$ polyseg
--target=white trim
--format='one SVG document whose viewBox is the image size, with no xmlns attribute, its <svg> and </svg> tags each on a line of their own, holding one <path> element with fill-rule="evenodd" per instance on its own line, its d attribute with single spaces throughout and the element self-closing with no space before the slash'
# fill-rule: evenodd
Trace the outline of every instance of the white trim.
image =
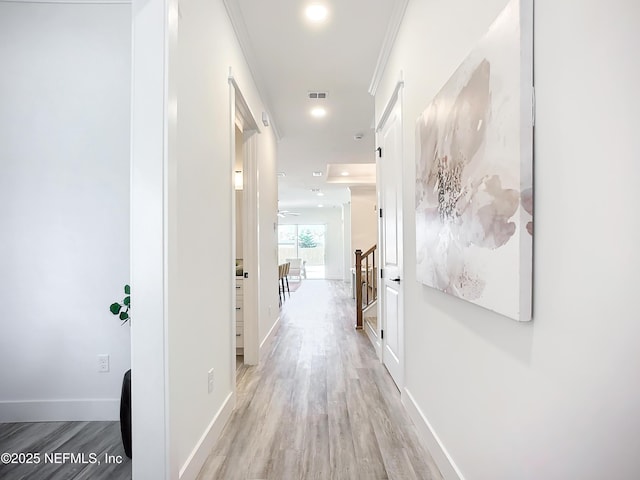
<svg viewBox="0 0 640 480">
<path fill-rule="evenodd" d="M 231 258 L 228 259 L 229 263 L 229 272 L 233 279 L 231 285 L 229 292 L 230 298 L 230 309 L 228 313 L 228 317 L 231 323 L 230 328 L 229 348 L 230 352 L 229 365 L 229 381 L 232 388 L 232 393 L 235 394 L 236 390 L 236 370 L 235 366 L 237 352 L 236 349 L 236 316 L 235 309 L 236 305 L 235 278 L 236 238 L 235 217 L 236 219 L 236 196 L 235 186 L 232 185 L 231 204 L 230 218 L 233 219 L 229 230 L 232 253 Z M 241 128 L 237 121 L 236 108 L 236 91 L 235 82 L 232 82 L 231 71 L 229 73 L 229 122 L 230 126 L 229 131 L 229 182 L 234 183 L 233 173 L 235 170 L 236 127 Z"/>
<path fill-rule="evenodd" d="M 394 44 L 402 22 L 409 0 L 401 0 L 396 2 L 390 18 L 387 30 L 384 38 L 382 44 L 372 78 L 368 91 L 370 95 L 375 96 L 376 92 L 385 70 Z"/>
<path fill-rule="evenodd" d="M 363 320 L 364 326 L 365 326 L 364 330 L 372 344 L 375 350 L 377 358 L 380 359 L 381 357 L 381 342 L 377 332 L 373 330 L 369 323 Z"/>
<path fill-rule="evenodd" d="M 379 120 L 375 129 L 376 133 L 380 132 L 384 126 L 399 99 L 400 94 L 400 90 L 404 87 L 404 82 L 402 79 L 402 71 L 401 74 L 401 79 L 397 82 L 393 92 L 388 101 Z"/>
<path fill-rule="evenodd" d="M 263 340 L 260 344 L 260 361 L 264 358 L 266 354 L 266 350 L 270 345 L 270 343 L 274 336 L 280 324 L 281 317 L 279 315 L 271 328 Z"/>
<path fill-rule="evenodd" d="M 418 405 L 408 388 L 405 388 L 401 400 L 410 417 L 415 425 L 420 439 L 424 444 L 425 448 L 430 452 L 445 480 L 464 480 L 464 477 L 450 455 L 446 448 L 428 420 Z"/>
<path fill-rule="evenodd" d="M 249 365 L 257 365 L 259 358 L 259 324 L 260 280 L 259 235 L 258 227 L 259 209 L 257 141 L 255 134 L 261 131 L 259 125 L 234 77 L 232 69 L 229 67 L 230 103 L 230 181 L 233 181 L 233 174 L 236 157 L 235 127 L 238 123 L 242 125 L 243 167 L 244 184 L 243 193 L 243 264 L 248 276 L 243 281 L 244 340 L 243 344 L 244 362 Z M 235 288 L 231 288 L 232 306 L 231 317 L 233 324 L 231 330 L 231 350 L 232 354 L 230 373 L 232 385 L 236 383 L 235 364 L 236 347 L 235 316 L 236 299 Z M 232 210 L 231 214 L 232 222 L 231 229 L 232 259 L 233 267 L 229 272 L 235 287 L 236 229 L 236 218 L 235 189 L 234 187 L 231 200 Z"/>
<path fill-rule="evenodd" d="M 52 422 L 75 421 L 119 421 L 119 410 L 120 398 L 115 399 L 79 399 L 0 401 L 0 423 L 29 422 Z"/>
<path fill-rule="evenodd" d="M 258 133 L 262 133 L 257 121 L 246 100 L 234 76 L 231 68 L 229 68 L 228 82 L 234 87 L 235 99 L 236 117 L 239 115 L 242 121 L 242 126 L 243 132 L 254 130 Z M 235 123 L 235 117 L 234 119 L 234 125 Z"/>
<path fill-rule="evenodd" d="M 136 459 L 132 464 L 132 478 L 170 478 L 173 468 L 177 475 L 177 448 L 169 443 L 171 423 L 179 421 L 170 416 L 169 405 L 168 285 L 169 267 L 174 268 L 176 259 L 169 265 L 168 247 L 175 241 L 175 211 L 169 212 L 169 198 L 174 192 L 177 161 L 177 120 L 176 105 L 177 85 L 175 81 L 177 37 L 177 21 L 168 21 L 178 10 L 178 0 L 135 0 L 132 5 L 131 142 L 131 216 L 130 220 L 131 256 L 131 282 L 135 297 L 131 325 L 131 354 L 132 450 L 136 452 Z"/>
<path fill-rule="evenodd" d="M 375 311 L 376 319 L 378 318 L 378 298 L 371 303 L 371 304 L 364 308 L 362 313 L 363 319 L 363 329 L 367 335 L 373 346 L 376 352 L 376 356 L 381 359 L 381 346 L 382 344 L 380 339 L 379 332 L 373 330 L 370 324 L 366 320 L 367 317 L 366 314 L 371 311 Z M 378 282 L 381 279 L 377 279 Z M 376 320 L 378 324 L 378 320 Z"/>
<path fill-rule="evenodd" d="M 214 445 L 230 417 L 233 411 L 235 403 L 235 395 L 231 391 L 194 448 L 186 461 L 179 471 L 179 480 L 195 479 L 202 468 Z"/>
<path fill-rule="evenodd" d="M 256 55 L 254 53 L 248 32 L 240 6 L 236 0 L 223 0 L 229 19 L 236 34 L 237 39 L 244 56 L 258 93 L 266 109 L 270 120 L 270 124 L 278 141 L 280 141 L 282 137 L 278 128 L 274 116 L 271 112 L 273 111 L 264 90 L 261 86 L 263 82 L 262 78 L 257 69 Z"/>
</svg>

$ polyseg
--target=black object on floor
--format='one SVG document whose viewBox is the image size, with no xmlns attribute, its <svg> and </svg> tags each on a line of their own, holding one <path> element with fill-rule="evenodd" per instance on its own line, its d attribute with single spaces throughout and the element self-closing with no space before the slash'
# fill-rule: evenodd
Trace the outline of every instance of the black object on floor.
<svg viewBox="0 0 640 480">
<path fill-rule="evenodd" d="M 124 450 L 126 455 L 130 458 L 132 458 L 132 440 L 131 417 L 131 370 L 128 370 L 124 375 L 122 387 L 120 409 L 120 425 Z"/>
</svg>

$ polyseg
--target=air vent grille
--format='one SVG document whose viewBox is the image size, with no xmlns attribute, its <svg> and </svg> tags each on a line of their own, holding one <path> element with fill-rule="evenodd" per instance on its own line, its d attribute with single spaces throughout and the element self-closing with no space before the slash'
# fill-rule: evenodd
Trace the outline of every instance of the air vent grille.
<svg viewBox="0 0 640 480">
<path fill-rule="evenodd" d="M 320 92 L 315 91 L 311 92 L 308 92 L 308 98 L 311 99 L 326 99 L 328 95 L 327 92 Z"/>
</svg>

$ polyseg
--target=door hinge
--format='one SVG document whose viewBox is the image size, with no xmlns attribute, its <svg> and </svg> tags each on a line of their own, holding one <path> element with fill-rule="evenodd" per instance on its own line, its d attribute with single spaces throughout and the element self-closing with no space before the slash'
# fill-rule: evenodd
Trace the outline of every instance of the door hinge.
<svg viewBox="0 0 640 480">
<path fill-rule="evenodd" d="M 379 146 L 376 150 L 377 154 L 378 152 L 378 157 L 381 158 L 382 158 L 382 148 L 380 147 Z"/>
<path fill-rule="evenodd" d="M 532 104 L 532 126 L 535 126 L 536 116 L 536 102 L 535 87 L 532 86 L 532 100 L 531 98 Z"/>
<path fill-rule="evenodd" d="M 380 278 L 384 278 L 384 269 L 381 268 L 380 271 Z"/>
<path fill-rule="evenodd" d="M 381 329 L 381 339 L 385 338 L 384 337 L 384 330 Z"/>
<path fill-rule="evenodd" d="M 379 217 L 382 218 L 383 216 L 383 211 L 381 207 L 379 210 Z"/>
</svg>

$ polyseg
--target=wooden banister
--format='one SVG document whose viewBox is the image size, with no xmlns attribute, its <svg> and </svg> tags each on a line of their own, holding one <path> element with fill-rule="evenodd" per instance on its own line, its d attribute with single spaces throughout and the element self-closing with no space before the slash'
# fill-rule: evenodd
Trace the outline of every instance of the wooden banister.
<svg viewBox="0 0 640 480">
<path fill-rule="evenodd" d="M 362 252 L 359 248 L 355 252 L 355 282 L 356 312 L 356 329 L 362 329 L 363 323 L 362 295 Z"/>
<path fill-rule="evenodd" d="M 364 253 L 359 249 L 355 251 L 355 286 L 356 308 L 356 329 L 362 329 L 363 323 L 363 311 L 377 299 L 377 274 L 375 254 L 377 245 L 374 245 Z"/>
</svg>

